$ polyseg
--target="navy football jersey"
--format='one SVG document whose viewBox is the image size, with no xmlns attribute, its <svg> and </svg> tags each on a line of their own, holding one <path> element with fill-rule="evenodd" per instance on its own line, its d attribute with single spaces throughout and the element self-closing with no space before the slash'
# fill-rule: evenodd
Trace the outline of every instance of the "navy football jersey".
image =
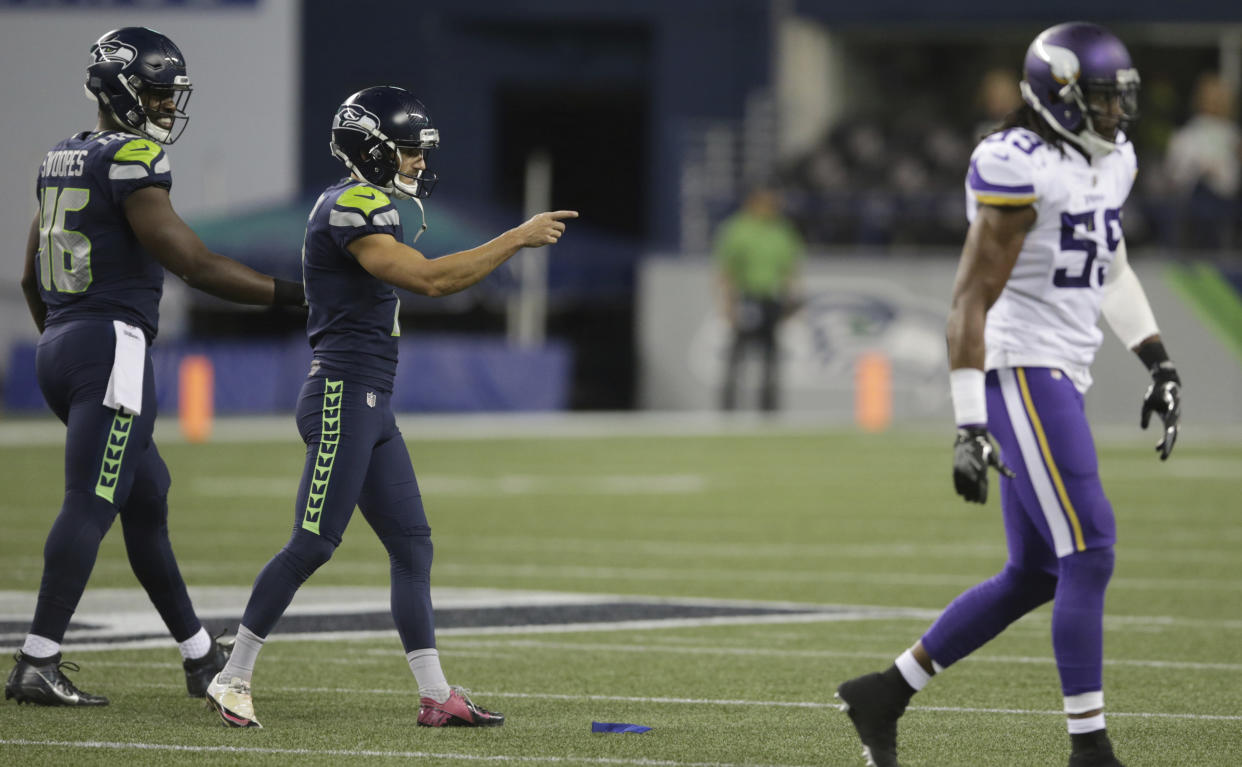
<svg viewBox="0 0 1242 767">
<path fill-rule="evenodd" d="M 391 391 L 397 363 L 397 349 L 399 301 L 392 286 L 366 272 L 346 247 L 354 240 L 370 234 L 388 234 L 402 242 L 403 232 L 399 213 L 386 193 L 367 183 L 346 179 L 328 188 L 318 200 L 309 217 L 303 248 L 303 276 L 308 308 L 307 334 L 314 353 L 311 376 L 344 378 L 372 385 L 383 391 Z"/>
<path fill-rule="evenodd" d="M 41 296 L 48 309 L 46 325 L 87 318 L 118 319 L 142 328 L 150 341 L 158 331 L 158 306 L 163 289 L 164 269 L 138 242 L 125 216 L 124 203 L 129 195 L 140 188 L 155 185 L 171 189 L 170 161 L 160 144 L 126 133 L 111 131 L 99 133 L 82 132 L 56 145 L 45 157 L 36 182 L 39 207 L 39 244 L 36 256 Z"/>
</svg>

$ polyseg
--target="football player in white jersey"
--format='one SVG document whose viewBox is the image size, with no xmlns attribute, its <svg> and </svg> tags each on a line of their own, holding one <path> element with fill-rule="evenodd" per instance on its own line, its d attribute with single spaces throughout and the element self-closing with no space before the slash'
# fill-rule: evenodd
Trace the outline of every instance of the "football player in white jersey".
<svg viewBox="0 0 1242 767">
<path fill-rule="evenodd" d="M 1163 421 L 1159 457 L 1168 458 L 1178 434 L 1180 380 L 1164 348 L 1143 289 L 1127 263 L 1120 213 L 1136 175 L 1135 153 L 1123 130 L 1136 115 L 1139 76 L 1123 43 L 1101 26 L 1068 22 L 1043 31 L 1028 47 L 1021 90 L 1025 104 L 973 151 L 966 182 L 970 226 L 958 269 L 947 333 L 957 434 L 953 474 L 956 491 L 971 503 L 986 501 L 989 466 L 998 469 L 1009 560 L 999 574 L 959 595 L 921 638 L 886 671 L 848 680 L 837 689 L 872 766 L 896 767 L 896 725 L 910 698 L 936 674 L 985 644 L 1017 619 L 1051 599 L 1053 647 L 1060 677 L 1071 744 L 1070 767 L 1120 767 L 1105 729 L 1102 683 L 1102 619 L 1105 591 L 1114 566 L 1115 518 L 1100 482 L 1093 440 L 1083 409 L 1083 395 L 1091 382 L 1089 368 L 1103 335 L 1096 325 L 1101 312 L 1122 342 L 1135 351 L 1153 378 L 1141 406 L 1140 423 L 1145 429 L 1154 413 Z"/>
</svg>

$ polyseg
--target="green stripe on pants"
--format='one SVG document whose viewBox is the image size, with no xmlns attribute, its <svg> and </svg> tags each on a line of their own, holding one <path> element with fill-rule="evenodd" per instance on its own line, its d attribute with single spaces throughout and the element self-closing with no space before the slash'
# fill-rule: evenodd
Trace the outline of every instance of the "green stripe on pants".
<svg viewBox="0 0 1242 767">
<path fill-rule="evenodd" d="M 110 503 L 114 503 L 114 495 L 119 477 L 119 473 L 127 444 L 133 419 L 132 415 L 118 411 L 113 421 L 106 445 L 99 476 L 95 490 L 96 495 L 104 499 Z"/>
<path fill-rule="evenodd" d="M 318 535 L 320 516 L 322 512 L 339 438 L 340 426 L 341 399 L 343 392 L 343 381 L 325 380 L 325 385 L 320 445 L 312 471 L 311 481 L 302 525 L 303 529 Z"/>
</svg>

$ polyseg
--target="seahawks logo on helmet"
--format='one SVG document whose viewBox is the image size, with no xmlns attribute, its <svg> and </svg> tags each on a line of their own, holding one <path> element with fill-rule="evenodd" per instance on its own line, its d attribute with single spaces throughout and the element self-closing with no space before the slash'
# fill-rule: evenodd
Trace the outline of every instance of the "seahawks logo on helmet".
<svg viewBox="0 0 1242 767">
<path fill-rule="evenodd" d="M 337 128 L 355 130 L 370 135 L 379 130 L 380 120 L 375 114 L 356 104 L 345 105 L 338 111 L 334 122 L 333 129 Z"/>
<path fill-rule="evenodd" d="M 108 62 L 118 62 L 125 64 L 132 62 L 137 56 L 136 48 L 117 40 L 108 40 L 92 46 L 91 52 L 95 63 Z"/>
</svg>

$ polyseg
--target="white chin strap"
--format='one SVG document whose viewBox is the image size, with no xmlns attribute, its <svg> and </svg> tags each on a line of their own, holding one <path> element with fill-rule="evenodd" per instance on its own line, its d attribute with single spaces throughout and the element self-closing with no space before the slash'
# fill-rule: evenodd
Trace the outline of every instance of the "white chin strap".
<svg viewBox="0 0 1242 767">
<path fill-rule="evenodd" d="M 1074 133 L 1063 127 L 1043 105 L 1035 95 L 1027 82 L 1023 80 L 1019 84 L 1021 94 L 1024 100 L 1060 135 L 1084 150 L 1093 159 L 1101 159 L 1117 149 L 1116 143 L 1100 135 L 1093 130 L 1089 113 L 1081 103 L 1081 99 L 1073 95 L 1082 114 L 1087 127 L 1078 133 Z M 1062 96 L 1068 95 L 1063 89 Z"/>
<path fill-rule="evenodd" d="M 422 221 L 419 230 L 410 242 L 412 246 L 427 229 L 426 214 L 424 206 L 420 198 L 416 196 L 417 186 L 403 183 L 399 179 L 400 174 L 394 174 L 389 189 L 384 190 L 400 199 L 409 199 L 419 207 Z"/>
<path fill-rule="evenodd" d="M 424 206 L 421 200 L 408 192 L 409 187 L 398 183 L 395 174 L 393 180 L 388 187 L 379 187 L 384 191 L 400 199 L 410 199 L 420 208 L 421 223 L 420 228 L 411 241 L 412 246 L 428 228 Z M 332 143 L 330 147 L 333 154 L 343 161 L 346 166 L 351 170 L 354 178 L 365 183 L 369 183 L 350 160 Z"/>
<path fill-rule="evenodd" d="M 417 242 L 418 238 L 427 230 L 428 226 L 426 219 L 425 209 L 420 199 L 416 197 L 411 197 L 412 201 L 419 207 L 422 220 L 421 225 L 417 234 L 415 234 L 410 244 L 412 245 Z"/>
</svg>

